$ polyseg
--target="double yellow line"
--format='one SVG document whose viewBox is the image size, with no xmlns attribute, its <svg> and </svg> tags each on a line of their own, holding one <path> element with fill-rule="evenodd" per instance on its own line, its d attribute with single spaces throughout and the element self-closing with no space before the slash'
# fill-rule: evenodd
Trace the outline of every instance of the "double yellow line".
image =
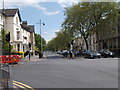
<svg viewBox="0 0 120 90">
<path fill-rule="evenodd" d="M 27 85 L 20 82 L 16 81 L 13 80 L 13 88 L 21 88 L 25 90 L 35 90 L 35 89 Z"/>
</svg>

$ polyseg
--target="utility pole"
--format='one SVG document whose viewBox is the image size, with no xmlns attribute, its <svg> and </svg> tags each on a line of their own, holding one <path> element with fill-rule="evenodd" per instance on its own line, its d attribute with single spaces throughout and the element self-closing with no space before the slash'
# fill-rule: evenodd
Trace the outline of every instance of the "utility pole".
<svg viewBox="0 0 120 90">
<path fill-rule="evenodd" d="M 45 23 L 42 23 L 40 19 L 39 23 L 36 23 L 40 25 L 40 37 L 41 35 L 40 42 L 40 47 L 39 58 L 42 58 L 43 56 L 43 51 L 42 47 L 43 49 L 42 40 L 42 36 L 41 25 L 45 25 Z"/>
</svg>

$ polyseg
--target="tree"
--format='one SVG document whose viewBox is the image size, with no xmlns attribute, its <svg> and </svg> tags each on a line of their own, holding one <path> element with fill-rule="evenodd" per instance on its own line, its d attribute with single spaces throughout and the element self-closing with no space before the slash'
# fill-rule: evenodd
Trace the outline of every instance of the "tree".
<svg viewBox="0 0 120 90">
<path fill-rule="evenodd" d="M 70 31 L 68 32 L 72 32 L 74 36 L 78 35 L 78 37 L 80 33 L 81 34 L 86 44 L 86 49 L 88 49 L 88 44 L 87 39 L 89 34 L 88 29 L 89 31 L 92 27 L 93 26 L 89 23 L 91 23 L 90 19 L 86 17 L 86 11 L 87 13 L 86 8 L 85 10 L 82 6 L 81 8 L 81 3 L 74 5 L 70 7 L 66 8 L 65 15 L 66 17 L 64 23 L 62 24 L 63 28 L 66 28 Z"/>
<path fill-rule="evenodd" d="M 95 33 L 96 34 L 98 50 L 99 48 L 99 31 L 100 29 L 99 25 L 104 25 L 103 22 L 108 22 L 115 17 L 118 12 L 118 4 L 114 2 L 85 2 L 81 3 L 75 4 L 70 7 L 65 8 L 65 16 L 66 16 L 63 25 L 62 23 L 63 28 L 65 28 L 69 29 L 69 32 L 72 32 L 75 36 L 76 34 L 74 33 L 81 34 L 84 39 L 87 48 L 85 49 L 88 49 L 88 45 L 87 40 L 88 36 L 92 33 Z"/>
<path fill-rule="evenodd" d="M 71 33 L 67 32 L 69 31 L 62 29 L 58 32 L 56 32 L 56 37 L 49 41 L 47 45 L 48 47 L 48 49 L 53 50 L 60 50 L 67 49 L 68 45 L 68 42 L 69 44 L 72 39 L 73 39 L 73 35 L 72 37 Z"/>
<path fill-rule="evenodd" d="M 92 23 L 91 24 L 93 25 L 95 34 L 96 34 L 97 43 L 97 47 L 99 48 L 97 48 L 99 51 L 100 47 L 100 35 L 99 35 L 101 31 L 100 27 L 102 24 L 105 28 L 104 22 L 107 22 L 109 25 L 109 21 L 110 22 L 114 19 L 116 19 L 118 13 L 119 7 L 118 8 L 118 3 L 114 2 L 90 2 L 92 3 L 88 3 L 87 6 L 84 2 L 82 6 L 84 7 L 88 7 L 86 8 L 87 12 L 87 15 L 88 13 L 87 17 L 90 18 L 90 19 Z"/>
<path fill-rule="evenodd" d="M 40 36 L 39 34 L 35 34 L 35 41 L 36 51 L 38 49 L 40 52 L 41 48 L 41 37 L 42 39 L 42 47 L 44 51 L 46 48 L 46 43 L 45 39 Z"/>
<path fill-rule="evenodd" d="M 6 34 L 5 30 L 1 30 L 2 43 L 2 54 L 10 54 L 8 53 L 9 51 L 9 42 L 6 41 Z M 10 52 L 12 52 L 12 48 L 14 47 L 10 46 Z"/>
</svg>

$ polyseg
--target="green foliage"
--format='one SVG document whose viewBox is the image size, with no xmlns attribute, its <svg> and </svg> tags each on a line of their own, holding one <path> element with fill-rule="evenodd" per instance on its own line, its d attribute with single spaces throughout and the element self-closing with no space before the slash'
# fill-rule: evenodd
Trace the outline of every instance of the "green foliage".
<svg viewBox="0 0 120 90">
<path fill-rule="evenodd" d="M 39 52 L 39 48 L 36 46 L 35 45 L 34 50 L 37 52 Z"/>
<path fill-rule="evenodd" d="M 57 50 L 67 49 L 67 46 L 68 44 L 73 38 L 72 34 L 70 33 L 66 30 L 63 29 L 58 32 L 56 32 L 56 37 L 54 38 L 50 41 L 49 41 L 47 45 L 49 50 L 54 50 L 52 51 Z"/>
<path fill-rule="evenodd" d="M 6 39 L 6 34 L 5 30 L 1 30 L 2 43 L 2 54 L 10 54 L 8 53 L 9 51 L 9 42 L 6 42 L 5 37 Z M 10 52 L 12 52 L 13 46 L 10 46 Z"/>
<path fill-rule="evenodd" d="M 104 22 L 110 23 L 111 19 L 115 19 L 119 9 L 118 7 L 118 3 L 114 2 L 85 2 L 81 3 L 80 1 L 80 3 L 72 5 L 72 6 L 65 8 L 65 19 L 62 25 L 63 28 L 68 29 L 68 31 L 73 33 L 74 36 L 79 35 L 77 36 L 81 36 L 78 34 L 81 34 L 84 39 L 87 48 L 85 49 L 88 49 L 88 46 L 87 39 L 90 34 L 96 33 L 97 35 L 97 37 L 99 37 L 99 30 L 101 29 L 99 29 L 102 24 L 104 27 Z M 97 38 L 98 42 L 100 40 Z"/>
<path fill-rule="evenodd" d="M 41 36 L 39 34 L 35 34 L 35 47 L 36 49 L 34 50 L 40 51 L 41 49 Z M 42 38 L 42 44 L 43 48 L 42 46 L 43 50 L 46 50 L 46 42 L 44 38 Z"/>
</svg>

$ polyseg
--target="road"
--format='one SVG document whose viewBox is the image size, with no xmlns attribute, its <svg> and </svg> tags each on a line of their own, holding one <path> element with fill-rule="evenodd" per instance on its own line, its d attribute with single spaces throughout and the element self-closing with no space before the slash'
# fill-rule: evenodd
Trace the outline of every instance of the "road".
<svg viewBox="0 0 120 90">
<path fill-rule="evenodd" d="M 23 62 L 23 64 L 16 65 L 11 67 L 13 79 L 17 81 L 21 82 L 35 88 L 118 88 L 118 58 L 110 58 L 92 59 L 86 59 L 82 58 L 70 59 L 64 58 L 59 55 L 53 54 L 49 54 L 51 55 L 46 55 L 46 57 L 44 60 L 40 60 Z"/>
</svg>

